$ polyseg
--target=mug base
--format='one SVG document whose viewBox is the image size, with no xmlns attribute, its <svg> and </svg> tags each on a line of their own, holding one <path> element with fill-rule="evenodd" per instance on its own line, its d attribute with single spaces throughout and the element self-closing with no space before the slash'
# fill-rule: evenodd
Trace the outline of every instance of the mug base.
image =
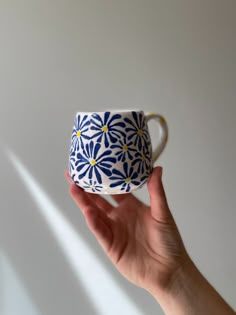
<svg viewBox="0 0 236 315">
<path fill-rule="evenodd" d="M 126 191 L 119 189 L 115 190 L 115 189 L 108 188 L 104 188 L 100 191 L 94 191 L 91 189 L 85 189 L 83 188 L 84 191 L 90 193 L 94 194 L 107 195 L 125 194 L 131 193 L 140 189 L 143 187 L 144 183 L 141 185 L 136 187 L 132 187 L 130 191 Z"/>
</svg>

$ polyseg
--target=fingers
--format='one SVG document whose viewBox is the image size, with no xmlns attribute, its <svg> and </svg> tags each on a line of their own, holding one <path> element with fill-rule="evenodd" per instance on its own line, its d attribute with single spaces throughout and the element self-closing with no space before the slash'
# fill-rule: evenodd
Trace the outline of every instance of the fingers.
<svg viewBox="0 0 236 315">
<path fill-rule="evenodd" d="M 72 180 L 69 174 L 68 170 L 66 170 L 65 175 L 67 179 L 71 184 L 69 190 L 71 195 L 75 202 L 81 210 L 86 220 L 87 225 L 91 231 L 95 236 L 102 247 L 107 253 L 111 246 L 113 238 L 112 227 L 112 220 L 108 218 L 106 212 L 109 212 L 112 207 L 107 201 L 100 196 L 94 194 L 90 194 L 86 192 L 80 187 L 75 184 Z"/>
<path fill-rule="evenodd" d="M 75 202 L 85 216 L 85 211 L 87 207 L 90 207 L 95 208 L 96 206 L 88 196 L 88 194 L 81 188 L 74 183 L 72 183 L 69 189 L 70 194 Z"/>
<path fill-rule="evenodd" d="M 117 204 L 120 204 L 125 201 L 128 202 L 126 201 L 136 202 L 136 203 L 141 201 L 139 200 L 131 193 L 126 193 L 128 194 L 114 194 L 110 196 L 115 200 Z"/>
<path fill-rule="evenodd" d="M 79 207 L 83 207 L 87 204 L 92 204 L 97 207 L 108 213 L 112 211 L 113 206 L 106 200 L 102 197 L 96 194 L 90 194 L 86 192 L 81 188 L 74 183 L 71 178 L 68 170 L 65 170 L 65 175 L 68 181 L 73 187 L 70 188 L 70 192 L 73 198 L 76 202 Z"/>
<path fill-rule="evenodd" d="M 172 217 L 168 206 L 162 182 L 162 168 L 160 167 L 155 167 L 153 171 L 149 180 L 147 184 L 148 189 L 150 198 L 151 212 L 153 218 L 158 221 L 164 222 L 168 221 Z"/>
<path fill-rule="evenodd" d="M 119 204 L 125 200 L 127 199 L 130 194 L 114 194 L 110 196 Z"/>
<path fill-rule="evenodd" d="M 107 213 L 110 213 L 112 211 L 113 207 L 109 202 L 99 195 L 97 194 L 92 194 L 92 193 L 90 194 L 88 193 L 90 199 L 92 199 L 93 203 L 98 207 Z"/>
<path fill-rule="evenodd" d="M 113 241 L 112 222 L 106 215 L 105 213 L 100 210 L 91 208 L 92 207 L 88 207 L 85 211 L 85 217 L 87 225 L 96 238 L 99 243 L 104 250 L 104 251 L 108 253 Z"/>
<path fill-rule="evenodd" d="M 70 176 L 68 169 L 65 170 L 65 175 L 68 181 L 68 182 L 73 183 L 73 182 Z"/>
</svg>

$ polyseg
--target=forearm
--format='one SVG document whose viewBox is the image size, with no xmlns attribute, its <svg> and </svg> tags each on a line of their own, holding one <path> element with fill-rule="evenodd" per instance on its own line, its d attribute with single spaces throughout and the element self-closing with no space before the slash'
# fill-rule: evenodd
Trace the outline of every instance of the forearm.
<svg viewBox="0 0 236 315">
<path fill-rule="evenodd" d="M 231 308 L 208 282 L 199 271 L 191 260 L 189 260 L 184 269 L 179 269 L 175 276 L 171 282 L 170 287 L 162 292 L 153 292 L 153 295 L 161 306 L 166 315 L 212 315 L 210 314 L 219 315 L 235 315 L 235 312 Z"/>
</svg>

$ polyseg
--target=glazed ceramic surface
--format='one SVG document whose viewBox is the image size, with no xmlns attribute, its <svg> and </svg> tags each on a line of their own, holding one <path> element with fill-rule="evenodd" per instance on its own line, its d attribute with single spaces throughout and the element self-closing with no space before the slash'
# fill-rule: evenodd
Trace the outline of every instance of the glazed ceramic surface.
<svg viewBox="0 0 236 315">
<path fill-rule="evenodd" d="M 105 112 L 94 112 L 88 113 L 82 112 L 78 112 L 75 117 L 71 140 L 71 144 L 69 158 L 69 170 L 72 180 L 79 186 L 89 192 L 103 194 L 114 194 L 127 193 L 142 187 L 147 180 L 152 171 L 154 162 L 162 151 L 167 140 L 167 127 L 163 118 L 156 114 L 146 114 L 142 111 L 107 111 Z M 160 143 L 157 149 L 153 152 L 147 121 L 152 118 L 157 120 L 160 130 Z"/>
</svg>

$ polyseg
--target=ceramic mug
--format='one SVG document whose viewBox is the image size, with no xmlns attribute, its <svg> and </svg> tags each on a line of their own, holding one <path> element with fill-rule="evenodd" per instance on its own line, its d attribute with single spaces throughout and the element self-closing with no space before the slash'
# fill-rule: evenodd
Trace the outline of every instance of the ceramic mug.
<svg viewBox="0 0 236 315">
<path fill-rule="evenodd" d="M 72 179 L 76 184 L 88 192 L 100 194 L 116 194 L 127 193 L 142 187 L 152 172 L 153 165 L 163 150 L 166 144 L 168 135 L 167 125 L 163 117 L 154 113 L 145 113 L 140 110 L 138 111 L 116 111 L 94 112 L 77 112 L 74 121 L 69 158 L 69 172 Z M 152 119 L 156 120 L 159 130 L 159 143 L 153 152 L 147 122 Z"/>
</svg>

